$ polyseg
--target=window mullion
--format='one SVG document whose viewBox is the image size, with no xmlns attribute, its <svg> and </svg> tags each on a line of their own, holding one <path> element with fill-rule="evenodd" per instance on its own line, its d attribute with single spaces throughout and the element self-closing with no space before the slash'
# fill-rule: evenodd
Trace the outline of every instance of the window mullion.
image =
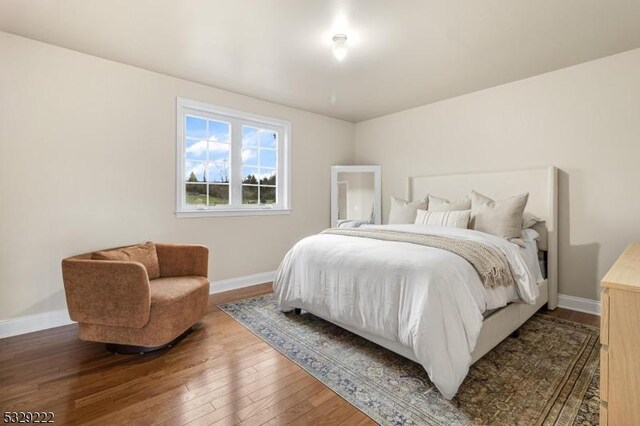
<svg viewBox="0 0 640 426">
<path fill-rule="evenodd" d="M 242 206 L 242 123 L 238 120 L 231 120 L 231 170 L 230 185 L 231 205 L 236 206 Z"/>
</svg>

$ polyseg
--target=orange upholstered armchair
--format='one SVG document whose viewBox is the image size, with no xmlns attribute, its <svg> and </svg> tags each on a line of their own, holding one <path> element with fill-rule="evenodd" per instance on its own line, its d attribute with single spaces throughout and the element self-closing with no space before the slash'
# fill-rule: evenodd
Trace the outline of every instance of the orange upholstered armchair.
<svg viewBox="0 0 640 426">
<path fill-rule="evenodd" d="M 140 245 L 118 248 L 75 256 L 62 260 L 62 267 L 66 298 L 71 319 L 79 323 L 79 337 L 83 340 L 107 343 L 107 348 L 115 352 L 144 352 L 161 348 L 171 344 L 185 333 L 208 312 L 209 289 L 208 272 L 208 250 L 205 246 L 145 243 Z"/>
</svg>

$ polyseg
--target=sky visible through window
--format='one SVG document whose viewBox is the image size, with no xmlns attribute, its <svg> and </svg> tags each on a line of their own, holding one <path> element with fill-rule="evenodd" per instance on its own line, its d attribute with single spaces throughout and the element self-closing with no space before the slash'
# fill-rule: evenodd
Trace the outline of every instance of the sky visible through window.
<svg viewBox="0 0 640 426">
<path fill-rule="evenodd" d="M 185 125 L 185 181 L 187 185 L 187 203 L 208 205 L 229 204 L 229 186 L 231 178 L 231 158 L 232 144 L 230 123 L 187 115 Z M 274 204 L 276 200 L 277 140 L 277 132 L 247 125 L 242 125 L 241 167 L 242 185 L 242 204 Z"/>
</svg>

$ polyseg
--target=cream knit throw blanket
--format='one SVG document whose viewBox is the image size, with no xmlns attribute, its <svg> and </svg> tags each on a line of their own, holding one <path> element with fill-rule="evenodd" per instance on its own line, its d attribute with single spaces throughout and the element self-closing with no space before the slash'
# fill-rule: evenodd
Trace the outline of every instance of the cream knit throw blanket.
<svg viewBox="0 0 640 426">
<path fill-rule="evenodd" d="M 321 234 L 331 234 L 374 239 L 388 241 L 403 242 L 432 247 L 448 251 L 460 256 L 469 262 L 476 270 L 479 275 L 484 286 L 488 288 L 493 288 L 499 286 L 509 286 L 515 284 L 507 259 L 497 248 L 489 244 L 471 240 L 435 235 L 430 235 L 390 230 L 370 229 L 350 229 L 332 228 L 324 230 Z"/>
</svg>

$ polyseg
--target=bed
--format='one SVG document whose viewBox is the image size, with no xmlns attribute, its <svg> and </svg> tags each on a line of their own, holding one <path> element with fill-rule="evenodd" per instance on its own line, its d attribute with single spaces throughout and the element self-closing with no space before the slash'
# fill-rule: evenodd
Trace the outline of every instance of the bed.
<svg viewBox="0 0 640 426">
<path fill-rule="evenodd" d="M 446 399 L 453 398 L 472 364 L 515 331 L 546 303 L 550 310 L 557 307 L 557 169 L 553 167 L 500 172 L 410 177 L 408 181 L 407 198 L 411 200 L 423 199 L 428 192 L 449 199 L 458 199 L 474 190 L 498 199 L 525 192 L 530 193 L 526 210 L 544 220 L 545 242 L 543 246 L 546 263 L 546 279 L 536 275 L 527 258 L 536 247 L 521 248 L 498 237 L 471 230 L 443 228 L 426 225 L 395 225 L 379 226 L 384 231 L 401 231 L 413 234 L 442 235 L 488 243 L 500 250 L 508 261 L 515 280 L 515 286 L 483 287 L 477 272 L 465 259 L 451 252 L 404 242 L 381 241 L 342 235 L 321 234 L 305 238 L 295 245 L 285 257 L 274 279 L 274 295 L 283 311 L 302 309 L 340 326 L 377 344 L 423 365 L 432 381 Z"/>
</svg>

